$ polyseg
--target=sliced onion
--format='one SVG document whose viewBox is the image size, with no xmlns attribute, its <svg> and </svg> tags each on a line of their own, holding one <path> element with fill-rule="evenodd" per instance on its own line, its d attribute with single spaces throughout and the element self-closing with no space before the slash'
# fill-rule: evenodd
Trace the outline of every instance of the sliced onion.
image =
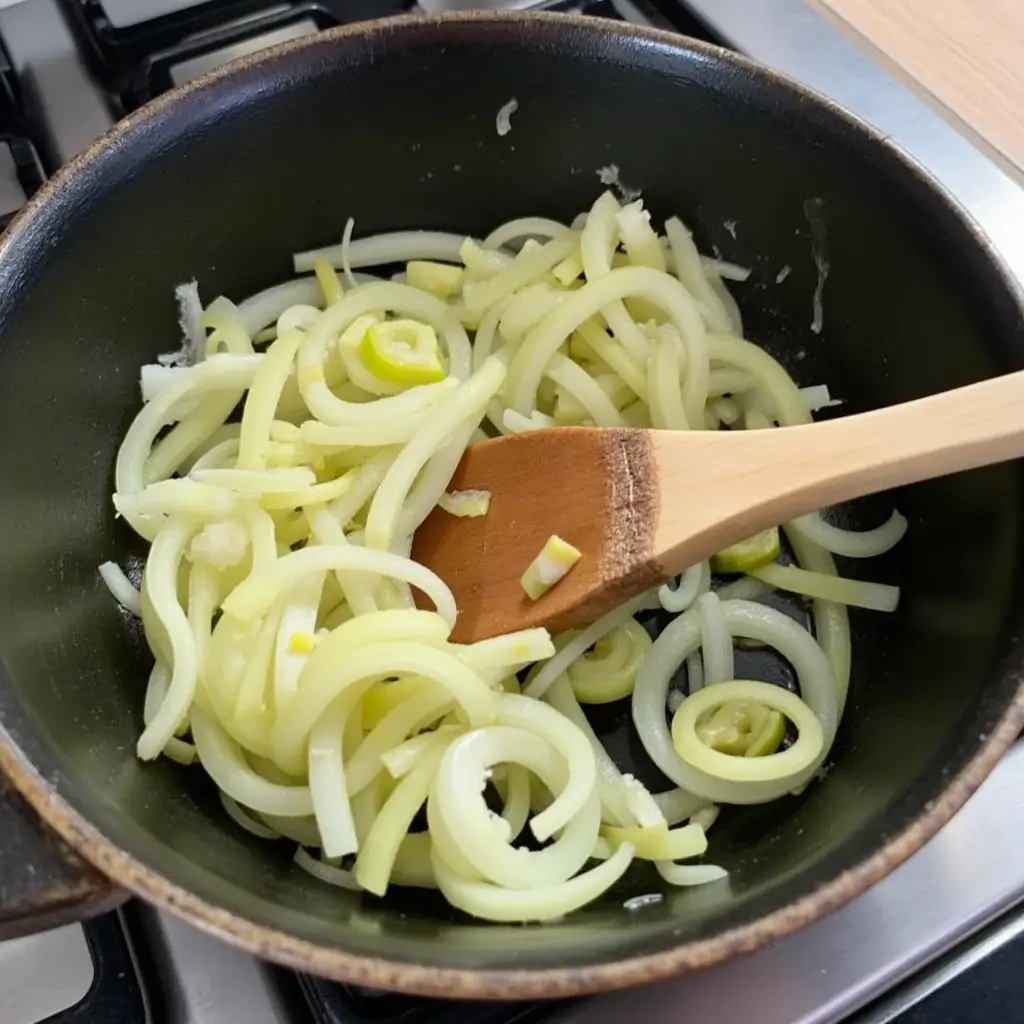
<svg viewBox="0 0 1024 1024">
<path fill-rule="evenodd" d="M 304 847 L 300 846 L 297 850 L 294 859 L 296 865 L 323 883 L 337 887 L 354 891 L 360 891 L 360 887 L 350 871 L 326 863 L 316 858 Z"/>
<path fill-rule="evenodd" d="M 142 612 L 141 597 L 138 591 L 121 568 L 116 563 L 109 561 L 99 565 L 99 574 L 113 597 L 121 606 L 134 615 L 141 617 Z"/>
<path fill-rule="evenodd" d="M 700 594 L 706 592 L 710 587 L 711 576 L 709 562 L 705 561 L 691 567 L 679 577 L 676 587 L 672 588 L 667 584 L 660 587 L 657 592 L 662 608 L 667 611 L 677 613 L 687 610 L 694 602 Z"/>
<path fill-rule="evenodd" d="M 726 619 L 724 607 L 718 596 L 712 592 L 700 596 L 695 604 L 701 635 L 701 651 L 703 670 L 703 687 L 733 679 L 734 677 L 733 640 Z"/>
<path fill-rule="evenodd" d="M 711 865 L 678 865 L 668 861 L 656 861 L 655 866 L 662 878 L 671 885 L 683 887 L 702 885 L 728 878 L 728 872 L 719 866 Z"/>
<path fill-rule="evenodd" d="M 718 778 L 696 769 L 680 758 L 673 746 L 665 714 L 667 692 L 672 677 L 682 660 L 696 649 L 700 642 L 700 623 L 694 610 L 685 613 L 668 625 L 656 641 L 649 657 L 641 668 L 633 696 L 633 719 L 644 747 L 660 769 L 683 789 L 716 803 L 761 803 L 783 795 L 813 774 L 831 746 L 837 726 L 837 698 L 835 681 L 825 654 L 810 634 L 790 617 L 774 609 L 748 602 L 734 600 L 723 604 L 732 635 L 759 640 L 776 648 L 795 667 L 803 697 L 821 724 L 823 739 L 821 755 L 797 780 L 735 782 Z"/>
<path fill-rule="evenodd" d="M 280 785 L 269 781 L 257 774 L 246 762 L 240 747 L 220 727 L 214 720 L 195 707 L 192 713 L 192 732 L 198 754 L 203 767 L 220 789 L 241 804 L 256 812 L 285 816 L 304 816 L 312 814 L 314 809 L 309 787 Z"/>
<path fill-rule="evenodd" d="M 750 571 L 751 575 L 774 587 L 818 599 L 877 611 L 894 612 L 899 602 L 899 588 L 883 584 L 867 582 L 813 572 L 794 566 L 771 564 Z"/>
<path fill-rule="evenodd" d="M 387 890 L 392 871 L 400 849 L 415 816 L 426 801 L 444 750 L 436 746 L 422 758 L 411 772 L 405 775 L 383 805 L 372 823 L 354 867 L 354 876 L 361 888 L 382 897 Z"/>
<path fill-rule="evenodd" d="M 854 558 L 868 558 L 881 555 L 889 551 L 902 539 L 908 527 L 907 520 L 899 512 L 894 510 L 888 521 L 880 527 L 866 531 L 854 531 L 842 529 L 824 520 L 820 513 L 805 515 L 790 521 L 787 530 L 797 533 L 833 554 Z"/>
<path fill-rule="evenodd" d="M 551 804 L 531 821 L 531 829 L 538 840 L 544 841 L 569 824 L 591 799 L 597 782 L 597 769 L 594 754 L 586 735 L 550 706 L 537 700 L 516 694 L 502 694 L 497 697 L 498 723 L 520 728 L 536 734 L 552 745 L 564 758 L 569 770 L 568 779 Z"/>
<path fill-rule="evenodd" d="M 549 741 L 523 728 L 501 725 L 473 731 L 454 741 L 446 750 L 428 804 L 428 820 L 434 841 L 445 860 L 453 866 L 452 847 L 483 878 L 505 887 L 522 890 L 556 884 L 572 877 L 587 860 L 597 838 L 600 821 L 600 805 L 595 791 L 552 844 L 537 852 L 512 847 L 496 825 L 482 797 L 488 768 L 501 763 L 522 765 L 539 777 L 552 794 L 563 791 L 569 770 L 562 756 Z"/>
<path fill-rule="evenodd" d="M 672 727 L 673 745 L 678 755 L 689 765 L 713 777 L 739 783 L 787 780 L 790 787 L 800 785 L 810 767 L 820 765 L 823 742 L 823 733 L 820 724 L 809 707 L 795 695 L 777 686 L 756 681 L 730 681 L 711 684 L 686 699 L 673 716 Z M 700 716 L 730 700 L 747 701 L 777 710 L 798 728 L 797 741 L 783 751 L 756 757 L 738 756 L 721 752 L 705 744 L 697 734 L 697 723 Z"/>
<path fill-rule="evenodd" d="M 475 917 L 497 922 L 543 921 L 561 917 L 591 902 L 617 882 L 628 868 L 633 858 L 634 850 L 628 843 L 623 843 L 608 859 L 588 871 L 561 883 L 535 887 L 528 890 L 509 889 L 477 880 L 466 879 L 450 868 L 434 849 L 433 864 L 438 884 L 446 899 L 454 906 Z"/>
<path fill-rule="evenodd" d="M 543 664 L 524 689 L 524 694 L 529 697 L 541 698 L 558 677 L 579 657 L 604 636 L 619 626 L 650 601 L 646 594 L 630 601 L 603 616 L 586 628 L 566 644 L 551 658 Z"/>
<path fill-rule="evenodd" d="M 219 795 L 225 811 L 239 827 L 260 839 L 269 840 L 280 840 L 282 836 L 252 816 L 234 800 L 222 791 Z"/>
</svg>

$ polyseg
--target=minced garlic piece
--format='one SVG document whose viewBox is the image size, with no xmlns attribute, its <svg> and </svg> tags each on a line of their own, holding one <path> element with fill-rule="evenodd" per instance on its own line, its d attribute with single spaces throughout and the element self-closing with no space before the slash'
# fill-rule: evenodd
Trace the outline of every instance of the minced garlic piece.
<svg viewBox="0 0 1024 1024">
<path fill-rule="evenodd" d="M 536 600 L 562 579 L 581 558 L 581 552 L 573 546 L 556 535 L 552 535 L 547 541 L 538 555 L 529 566 L 521 579 L 521 585 L 530 599 Z"/>
<path fill-rule="evenodd" d="M 486 515 L 489 509 L 491 495 L 489 491 L 479 490 L 468 490 L 447 493 L 443 494 L 438 501 L 438 506 L 450 514 L 459 517 L 478 517 Z"/>
</svg>

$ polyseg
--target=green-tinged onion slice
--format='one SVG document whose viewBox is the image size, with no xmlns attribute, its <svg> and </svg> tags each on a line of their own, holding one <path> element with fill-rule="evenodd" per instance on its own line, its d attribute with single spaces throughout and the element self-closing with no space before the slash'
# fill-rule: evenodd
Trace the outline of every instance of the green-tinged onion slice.
<svg viewBox="0 0 1024 1024">
<path fill-rule="evenodd" d="M 711 560 L 711 566 L 714 571 L 725 573 L 746 573 L 772 562 L 779 556 L 781 548 L 779 531 L 777 527 L 772 527 L 724 549 L 713 556 Z"/>
<path fill-rule="evenodd" d="M 413 386 L 438 382 L 444 378 L 445 372 L 439 358 L 436 332 L 429 325 L 406 319 L 371 324 L 363 335 L 359 347 L 359 354 L 366 368 L 382 381 L 401 386 Z"/>
<path fill-rule="evenodd" d="M 710 775 L 732 782 L 757 782 L 798 777 L 817 760 L 822 750 L 824 740 L 821 726 L 813 712 L 799 697 L 779 687 L 756 681 L 732 681 L 709 685 L 687 698 L 675 713 L 672 723 L 672 741 L 677 754 L 687 763 Z M 782 713 L 797 727 L 798 740 L 785 751 L 752 758 L 724 753 L 706 745 L 698 731 L 698 721 L 702 713 L 715 709 L 728 701 L 744 701 L 763 705 Z"/>
<path fill-rule="evenodd" d="M 777 749 L 785 734 L 785 718 L 781 713 L 763 705 L 739 701 L 728 701 L 698 719 L 696 730 L 699 737 L 704 744 L 723 753 L 739 756 L 754 757 L 772 753 Z"/>
<path fill-rule="evenodd" d="M 568 674 L 573 691 L 580 702 L 587 704 L 603 704 L 622 699 L 632 692 L 639 664 L 651 649 L 652 641 L 646 629 L 630 617 L 620 626 L 615 628 L 598 640 L 590 652 L 584 654 L 569 667 Z"/>
</svg>

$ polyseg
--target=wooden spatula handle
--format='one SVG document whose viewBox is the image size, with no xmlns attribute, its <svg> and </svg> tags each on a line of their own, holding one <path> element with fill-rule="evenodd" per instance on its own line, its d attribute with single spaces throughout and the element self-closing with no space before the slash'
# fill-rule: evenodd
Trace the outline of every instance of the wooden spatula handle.
<svg viewBox="0 0 1024 1024">
<path fill-rule="evenodd" d="M 1024 372 L 1018 372 L 904 404 L 821 423 L 782 429 L 718 434 L 693 443 L 684 432 L 654 432 L 654 443 L 662 503 L 655 546 L 668 568 L 684 568 L 693 562 L 692 538 L 711 549 L 817 509 L 901 485 L 1024 456 Z"/>
</svg>

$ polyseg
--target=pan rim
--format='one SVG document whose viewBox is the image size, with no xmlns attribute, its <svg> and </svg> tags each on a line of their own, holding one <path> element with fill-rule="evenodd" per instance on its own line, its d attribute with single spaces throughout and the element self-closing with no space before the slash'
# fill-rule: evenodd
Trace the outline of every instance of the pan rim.
<svg viewBox="0 0 1024 1024">
<path fill-rule="evenodd" d="M 938 831 L 981 784 L 1024 727 L 1024 674 L 1017 672 L 1017 690 L 986 739 L 932 805 L 875 852 L 795 902 L 709 938 L 694 940 L 656 953 L 569 968 L 515 969 L 478 969 L 426 966 L 350 953 L 259 924 L 205 900 L 173 882 L 109 840 L 50 785 L 0 723 L 0 768 L 50 828 L 100 871 L 135 894 L 212 935 L 290 968 L 352 983 L 429 997 L 469 999 L 549 999 L 596 993 L 663 980 L 689 970 L 711 966 L 776 941 L 845 904 L 896 868 Z M 344 26 L 274 46 L 225 65 L 163 95 L 126 117 L 57 172 L 21 210 L 0 240 L 0 281 L 10 252 L 43 214 L 102 154 L 169 109 L 247 69 L 273 64 L 292 54 L 330 48 L 342 40 L 446 26 L 479 25 L 518 26 L 548 33 L 571 31 L 634 38 L 682 55 L 697 55 L 716 60 L 824 110 L 889 153 L 957 215 L 1003 279 L 1006 290 L 1024 311 L 1021 287 L 980 227 L 940 182 L 887 137 L 834 102 L 786 76 L 723 48 L 659 29 L 608 23 L 576 15 L 538 12 L 472 12 L 425 17 L 412 15 Z"/>
</svg>

